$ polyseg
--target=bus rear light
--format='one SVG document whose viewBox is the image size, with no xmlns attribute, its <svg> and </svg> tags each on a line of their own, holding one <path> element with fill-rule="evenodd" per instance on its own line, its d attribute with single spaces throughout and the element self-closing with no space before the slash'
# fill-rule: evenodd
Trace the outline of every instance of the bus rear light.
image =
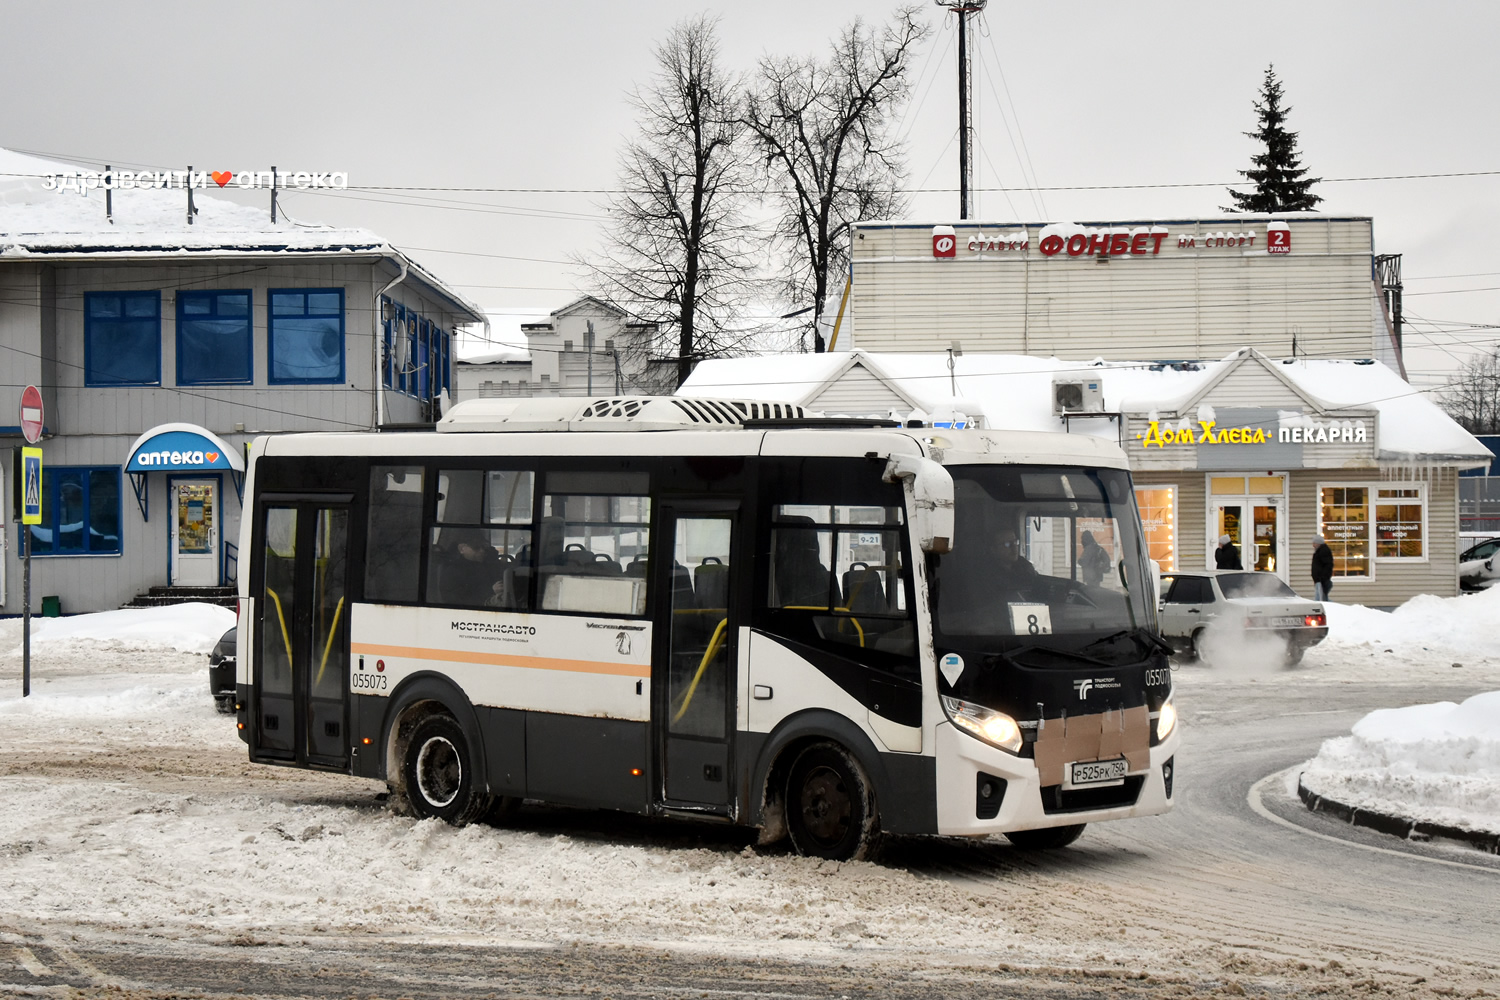
<svg viewBox="0 0 1500 1000">
<path fill-rule="evenodd" d="M 642 775 L 642 769 L 638 768 L 632 768 L 630 771 L 631 776 L 638 777 Z"/>
<path fill-rule="evenodd" d="M 245 729 L 245 723 L 241 722 L 237 722 L 237 729 L 241 730 Z"/>
<path fill-rule="evenodd" d="M 1305 617 L 1305 625 L 1309 627 L 1321 627 L 1326 626 L 1327 620 L 1325 614 L 1310 614 Z"/>
<path fill-rule="evenodd" d="M 371 745 L 373 741 L 372 738 L 365 737 L 361 739 L 363 745 Z"/>
</svg>

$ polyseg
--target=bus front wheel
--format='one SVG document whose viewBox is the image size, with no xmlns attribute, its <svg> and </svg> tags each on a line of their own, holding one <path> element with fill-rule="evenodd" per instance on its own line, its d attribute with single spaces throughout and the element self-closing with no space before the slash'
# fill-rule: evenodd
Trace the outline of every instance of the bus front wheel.
<svg viewBox="0 0 1500 1000">
<path fill-rule="evenodd" d="M 789 771 L 785 799 L 787 829 L 794 849 L 801 855 L 837 860 L 865 860 L 872 851 L 879 834 L 878 813 L 871 783 L 859 762 L 841 746 L 825 742 L 811 745 L 800 753 Z"/>
<path fill-rule="evenodd" d="M 402 763 L 402 772 L 405 795 L 413 813 L 419 818 L 438 818 L 456 826 L 466 825 L 482 816 L 490 805 L 490 797 L 476 786 L 472 752 L 467 737 L 455 719 L 445 714 L 434 714 L 421 719 L 412 730 Z"/>
</svg>

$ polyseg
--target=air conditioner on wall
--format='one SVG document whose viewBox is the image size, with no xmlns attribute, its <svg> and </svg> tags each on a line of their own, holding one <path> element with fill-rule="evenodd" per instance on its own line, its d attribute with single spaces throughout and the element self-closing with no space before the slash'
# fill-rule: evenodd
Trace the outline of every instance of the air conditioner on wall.
<svg viewBox="0 0 1500 1000">
<path fill-rule="evenodd" d="M 1103 402 L 1102 383 L 1099 379 L 1081 379 L 1074 377 L 1054 378 L 1053 387 L 1054 413 L 1060 415 L 1067 413 L 1102 413 L 1104 408 Z"/>
</svg>

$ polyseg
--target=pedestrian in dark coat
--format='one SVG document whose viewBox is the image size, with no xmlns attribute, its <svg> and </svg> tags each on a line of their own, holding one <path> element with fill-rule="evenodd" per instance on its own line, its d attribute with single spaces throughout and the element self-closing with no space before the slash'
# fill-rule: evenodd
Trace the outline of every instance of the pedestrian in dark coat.
<svg viewBox="0 0 1500 1000">
<path fill-rule="evenodd" d="M 1332 551 L 1322 536 L 1315 536 L 1313 540 L 1314 551 L 1311 563 L 1311 576 L 1315 585 L 1315 600 L 1322 601 L 1328 600 L 1331 589 L 1334 561 Z"/>
<path fill-rule="evenodd" d="M 1222 570 L 1243 570 L 1239 548 L 1232 543 L 1229 534 L 1222 534 L 1219 539 L 1219 544 L 1215 553 L 1216 568 Z"/>
</svg>

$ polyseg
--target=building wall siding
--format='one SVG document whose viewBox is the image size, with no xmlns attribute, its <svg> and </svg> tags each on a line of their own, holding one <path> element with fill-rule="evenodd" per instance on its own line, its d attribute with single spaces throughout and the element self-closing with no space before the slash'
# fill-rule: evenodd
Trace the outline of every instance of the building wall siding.
<svg viewBox="0 0 1500 1000">
<path fill-rule="evenodd" d="M 1038 250 L 1041 226 L 966 225 L 958 228 L 959 249 L 954 259 L 933 258 L 930 226 L 868 225 L 855 227 L 850 323 L 853 345 L 871 351 L 941 351 L 956 339 L 968 350 L 1088 358 L 1104 353 L 1117 357 L 1218 358 L 1251 342 L 1272 355 L 1296 353 L 1314 357 L 1382 357 L 1384 328 L 1372 328 L 1372 306 L 1376 292 L 1371 275 L 1372 231 L 1370 219 L 1291 219 L 1292 254 L 1265 254 L 1265 220 L 1214 219 L 1164 223 L 1168 233 L 1158 256 L 1046 257 Z M 1227 232 L 1255 232 L 1255 249 L 1216 247 L 1178 248 L 1177 240 Z M 970 253 L 968 239 L 980 232 L 1028 242 L 1027 250 Z"/>
</svg>

